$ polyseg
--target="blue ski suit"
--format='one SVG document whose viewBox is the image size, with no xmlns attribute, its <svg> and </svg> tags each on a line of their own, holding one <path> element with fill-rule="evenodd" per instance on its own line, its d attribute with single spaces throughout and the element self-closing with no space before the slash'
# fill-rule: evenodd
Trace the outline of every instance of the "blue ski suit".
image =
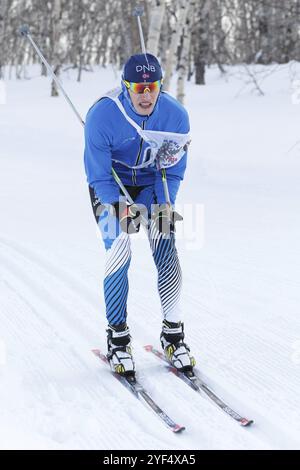
<svg viewBox="0 0 300 470">
<path fill-rule="evenodd" d="M 93 210 L 104 241 L 107 256 L 104 283 L 104 294 L 106 306 L 106 315 L 109 325 L 119 325 L 127 321 L 128 271 L 131 259 L 130 236 L 122 230 L 117 220 L 113 221 L 116 227 L 113 234 L 108 233 L 108 226 L 111 226 L 113 214 L 107 209 L 98 214 L 97 209 L 99 205 L 112 204 L 119 201 L 121 191 L 112 174 L 113 167 L 135 202 L 146 206 L 150 218 L 152 205 L 166 203 L 161 174 L 154 166 L 140 169 L 131 169 L 113 160 L 117 160 L 132 166 L 138 165 L 144 152 L 148 145 L 140 136 L 135 128 L 129 123 L 113 101 L 109 98 L 103 97 L 90 108 L 86 117 L 84 162 Z M 176 323 L 182 319 L 179 302 L 181 286 L 181 271 L 176 248 L 174 230 L 167 238 L 162 234 L 154 235 L 154 228 L 151 224 L 148 232 L 149 242 L 158 272 L 158 291 L 160 296 L 163 318 Z M 186 134 L 190 131 L 188 113 L 175 98 L 161 91 L 152 114 L 146 117 L 136 113 L 124 84 L 118 97 L 128 115 L 143 129 Z M 171 203 L 175 204 L 176 196 L 185 172 L 187 160 L 187 152 L 178 163 L 166 170 L 167 180 Z"/>
</svg>

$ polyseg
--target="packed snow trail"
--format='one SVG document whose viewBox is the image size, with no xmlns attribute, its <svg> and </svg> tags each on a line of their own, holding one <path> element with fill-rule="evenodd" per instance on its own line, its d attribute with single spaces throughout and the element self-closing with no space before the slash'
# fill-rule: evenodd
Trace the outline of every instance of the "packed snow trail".
<svg viewBox="0 0 300 470">
<path fill-rule="evenodd" d="M 300 448 L 300 373 L 300 251 L 299 192 L 298 177 L 300 166 L 299 147 L 287 152 L 298 139 L 298 107 L 292 105 L 288 93 L 288 70 L 284 68 L 264 82 L 268 92 L 263 99 L 246 92 L 236 97 L 241 85 L 234 77 L 235 68 L 231 68 L 228 82 L 223 81 L 214 67 L 208 71 L 207 87 L 187 86 L 187 104 L 191 116 L 193 140 L 190 150 L 189 165 L 178 199 L 186 220 L 189 216 L 186 204 L 198 203 L 204 215 L 204 240 L 182 238 L 178 229 L 178 248 L 184 275 L 184 305 L 186 338 L 206 382 L 227 402 L 256 421 L 252 428 L 240 428 L 206 400 L 170 374 L 143 350 L 143 345 L 151 343 L 158 347 L 161 324 L 160 308 L 156 288 L 156 274 L 147 241 L 140 235 L 132 239 L 133 244 L 128 311 L 138 375 L 147 389 L 165 411 L 187 428 L 182 435 L 174 435 L 158 423 L 156 418 L 116 383 L 107 367 L 96 362 L 89 351 L 93 348 L 104 349 L 106 338 L 102 277 L 104 269 L 104 251 L 91 211 L 82 162 L 83 140 L 82 131 L 62 98 L 49 99 L 49 81 L 39 76 L 39 67 L 30 70 L 33 80 L 7 82 L 7 105 L 0 105 L 0 318 L 0 448 L 93 449 L 234 449 Z M 98 96 L 118 83 L 111 70 L 100 70 L 94 74 L 88 74 L 80 85 L 64 76 L 64 84 L 83 115 Z"/>
</svg>

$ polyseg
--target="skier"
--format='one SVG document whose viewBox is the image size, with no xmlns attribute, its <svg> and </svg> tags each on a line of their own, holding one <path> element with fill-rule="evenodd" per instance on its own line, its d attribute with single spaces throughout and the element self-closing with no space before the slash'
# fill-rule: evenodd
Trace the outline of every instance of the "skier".
<svg viewBox="0 0 300 470">
<path fill-rule="evenodd" d="M 141 224 L 145 222 L 151 249 L 158 273 L 158 289 L 162 310 L 163 320 L 160 338 L 163 350 L 169 362 L 182 371 L 191 371 L 195 363 L 194 358 L 190 356 L 190 349 L 184 341 L 184 327 L 180 308 L 181 270 L 175 243 L 175 222 L 180 218 L 174 208 L 177 193 L 186 168 L 187 152 L 183 150 L 183 157 L 174 165 L 165 170 L 168 185 L 169 201 L 162 180 L 162 174 L 153 163 L 150 138 L 147 138 L 147 131 L 161 131 L 186 136 L 189 132 L 189 120 L 187 112 L 178 101 L 162 90 L 163 79 L 161 66 L 155 56 L 147 53 L 130 56 L 124 67 L 120 88 L 101 98 L 91 107 L 87 115 L 85 130 L 85 166 L 93 211 L 103 239 L 106 251 L 106 259 L 104 285 L 104 293 L 108 325 L 107 334 L 108 351 L 107 356 L 113 371 L 126 375 L 135 374 L 135 366 L 132 353 L 130 331 L 127 325 L 128 271 L 131 257 L 130 234 L 138 232 Z M 116 172 L 135 204 L 124 203 L 124 196 L 112 175 L 112 171 Z"/>
</svg>

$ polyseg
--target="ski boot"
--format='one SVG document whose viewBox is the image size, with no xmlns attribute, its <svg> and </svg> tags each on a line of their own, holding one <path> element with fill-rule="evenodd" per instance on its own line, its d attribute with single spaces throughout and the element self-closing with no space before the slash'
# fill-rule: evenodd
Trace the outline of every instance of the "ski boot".
<svg viewBox="0 0 300 470">
<path fill-rule="evenodd" d="M 183 323 L 180 322 L 176 323 L 168 322 L 167 320 L 163 320 L 162 331 L 160 338 L 162 347 L 165 355 L 167 359 L 170 363 L 172 365 L 181 372 L 187 373 L 191 374 L 196 363 L 194 357 L 190 357 L 190 349 L 187 344 L 183 342 L 184 338 L 184 330 Z"/>
<path fill-rule="evenodd" d="M 107 358 L 109 362 L 111 368 L 113 372 L 123 375 L 130 379 L 134 380 L 135 374 L 135 365 L 133 359 L 131 348 L 131 338 L 129 330 L 126 323 L 119 325 L 108 325 L 107 334 L 107 341 L 108 349 Z"/>
</svg>

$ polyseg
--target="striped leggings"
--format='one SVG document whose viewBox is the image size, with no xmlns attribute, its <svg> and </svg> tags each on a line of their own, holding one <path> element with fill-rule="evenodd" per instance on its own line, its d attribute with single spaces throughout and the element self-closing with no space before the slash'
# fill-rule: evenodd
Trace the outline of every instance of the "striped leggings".
<svg viewBox="0 0 300 470">
<path fill-rule="evenodd" d="M 130 235 L 122 231 L 117 220 L 106 209 L 97 216 L 97 208 L 100 204 L 91 187 L 90 192 L 94 212 L 106 249 L 106 257 L 104 283 L 104 293 L 106 308 L 106 315 L 108 323 L 112 325 L 118 325 L 127 321 L 127 300 L 129 288 L 128 273 L 131 257 Z M 182 320 L 180 305 L 180 298 L 182 279 L 181 269 L 175 244 L 175 236 L 174 232 L 166 236 L 158 232 L 155 226 L 151 223 L 148 233 L 148 238 L 158 275 L 158 290 L 163 318 L 171 322 L 177 322 Z M 153 186 L 135 188 L 127 187 L 134 201 L 147 207 L 150 215 L 151 207 L 155 202 Z M 113 228 L 111 237 L 108 230 Z M 131 194 L 134 188 L 135 192 Z"/>
</svg>

